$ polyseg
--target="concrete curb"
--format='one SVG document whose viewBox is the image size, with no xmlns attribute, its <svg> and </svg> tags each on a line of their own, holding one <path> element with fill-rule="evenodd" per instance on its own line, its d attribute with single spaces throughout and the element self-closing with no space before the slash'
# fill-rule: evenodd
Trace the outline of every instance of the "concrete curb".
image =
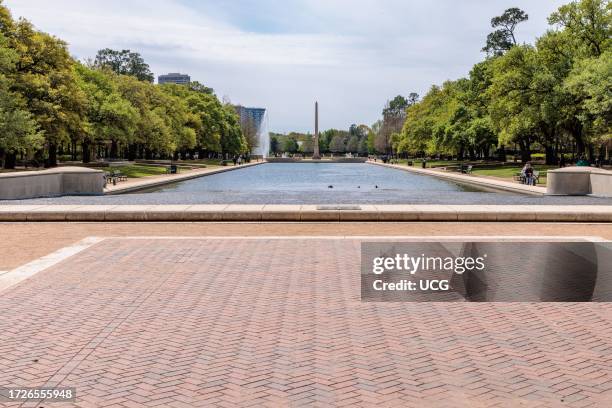
<svg viewBox="0 0 612 408">
<path fill-rule="evenodd" d="M 541 196 L 546 194 L 546 187 L 531 186 L 498 180 L 475 176 L 461 174 L 449 173 L 427 169 L 381 163 L 368 161 L 368 164 L 376 165 L 411 172 L 417 174 L 431 176 L 454 181 L 455 182 L 493 189 Z"/>
<path fill-rule="evenodd" d="M 220 205 L 4 205 L 0 206 L 0 222 L 156 222 L 160 221 L 189 222 L 349 222 L 357 221 L 368 222 L 524 222 L 591 222 L 612 223 L 612 206 L 561 206 L 543 205 L 521 206 L 499 205 L 361 205 L 359 210 L 343 210 L 341 205 L 338 209 L 322 210 L 313 205 Z"/>
<path fill-rule="evenodd" d="M 263 161 L 261 162 L 249 163 L 238 166 L 230 166 L 205 170 L 187 174 L 181 174 L 174 176 L 168 176 L 165 178 L 138 179 L 134 184 L 120 185 L 105 188 L 104 195 L 114 195 L 128 193 L 180 182 L 193 179 L 226 172 L 264 164 L 267 162 Z"/>
</svg>

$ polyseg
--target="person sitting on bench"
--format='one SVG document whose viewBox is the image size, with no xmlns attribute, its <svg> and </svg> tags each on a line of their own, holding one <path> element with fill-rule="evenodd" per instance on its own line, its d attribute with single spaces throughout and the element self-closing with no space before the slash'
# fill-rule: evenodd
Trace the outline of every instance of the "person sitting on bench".
<svg viewBox="0 0 612 408">
<path fill-rule="evenodd" d="M 534 170 L 531 164 L 531 162 L 527 162 L 523 168 L 521 172 L 521 175 L 524 181 L 524 184 L 531 185 L 535 185 Z"/>
</svg>

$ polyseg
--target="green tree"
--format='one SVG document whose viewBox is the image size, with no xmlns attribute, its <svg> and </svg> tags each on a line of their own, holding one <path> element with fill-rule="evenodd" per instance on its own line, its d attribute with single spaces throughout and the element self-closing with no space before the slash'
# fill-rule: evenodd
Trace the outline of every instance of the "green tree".
<svg viewBox="0 0 612 408">
<path fill-rule="evenodd" d="M 286 137 L 284 141 L 283 142 L 282 151 L 288 153 L 294 153 L 298 152 L 299 148 L 297 141 L 294 138 L 290 137 Z"/>
<path fill-rule="evenodd" d="M 8 47 L 8 40 L 0 33 L 0 159 L 4 158 L 4 168 L 14 169 L 17 154 L 41 148 L 44 140 L 43 136 L 38 130 L 38 125 L 26 108 L 22 96 L 10 91 L 9 81 L 7 75 L 14 74 L 17 53 Z"/>
<path fill-rule="evenodd" d="M 352 135 L 349 139 L 346 146 L 346 151 L 355 154 L 359 152 L 359 137 L 356 135 Z"/>
<path fill-rule="evenodd" d="M 598 58 L 591 58 L 580 61 L 574 68 L 564 83 L 564 89 L 573 97 L 575 101 L 579 101 L 577 116 L 586 131 L 591 137 L 591 141 L 600 146 L 600 158 L 604 153 L 605 149 L 604 144 L 612 140 L 612 52 L 607 51 Z"/>
<path fill-rule="evenodd" d="M 193 81 L 189 83 L 189 89 L 196 92 L 212 95 L 214 95 L 214 89 L 206 86 L 196 81 Z"/>
<path fill-rule="evenodd" d="M 120 79 L 113 72 L 91 69 L 79 63 L 76 70 L 82 90 L 88 97 L 87 106 L 87 116 L 88 126 L 84 127 L 81 138 L 83 157 L 83 162 L 89 162 L 91 158 L 91 144 L 105 144 L 110 143 L 110 158 L 119 158 L 119 149 L 121 145 L 125 146 L 131 143 L 140 120 L 139 112 L 130 101 L 124 98 L 120 91 L 118 83 Z M 135 93 L 130 96 L 134 98 L 139 94 Z"/>
<path fill-rule="evenodd" d="M 221 113 L 221 145 L 222 153 L 231 155 L 235 154 L 248 153 L 248 147 L 245 139 L 242 134 L 238 116 L 235 111 L 234 107 L 230 105 L 223 105 Z"/>
<path fill-rule="evenodd" d="M 500 16 L 494 17 L 491 21 L 491 26 L 497 29 L 488 35 L 486 46 L 481 50 L 490 55 L 500 55 L 517 45 L 517 42 L 515 32 L 517 25 L 529 19 L 528 15 L 522 10 L 518 8 L 509 8 Z"/>
<path fill-rule="evenodd" d="M 400 133 L 406 119 L 406 110 L 418 100 L 418 94 L 414 93 L 411 93 L 408 99 L 400 95 L 389 101 L 383 110 L 383 120 L 380 129 L 376 134 L 375 146 L 377 151 L 386 153 L 390 153 L 394 146 L 390 137 L 395 133 Z"/>
<path fill-rule="evenodd" d="M 313 137 L 305 137 L 303 140 L 301 145 L 299 151 L 305 154 L 305 155 L 313 153 L 314 149 L 314 142 Z"/>
<path fill-rule="evenodd" d="M 330 143 L 329 150 L 333 153 L 344 153 L 346 150 L 345 137 L 342 136 L 338 134 L 334 136 L 333 137 Z"/>
<path fill-rule="evenodd" d="M 566 5 L 562 6 L 550 16 L 549 23 L 565 29 L 570 38 L 578 39 L 582 45 L 586 56 L 600 56 L 605 50 L 609 49 L 612 42 L 612 3 L 608 0 L 581 0 L 579 1 L 574 1 Z"/>
<path fill-rule="evenodd" d="M 149 65 L 147 64 L 139 53 L 128 50 L 123 50 L 119 51 L 108 48 L 99 50 L 94 61 L 95 66 L 99 68 L 108 68 L 118 74 L 124 75 L 133 76 L 142 81 L 150 82 L 154 82 L 154 76 L 150 69 Z"/>
<path fill-rule="evenodd" d="M 369 146 L 369 141 L 368 137 L 364 137 L 359 141 L 358 152 L 359 155 L 366 155 L 369 153 L 369 149 L 368 144 Z"/>
<path fill-rule="evenodd" d="M 517 143 L 520 147 L 523 161 L 531 160 L 531 152 L 532 146 L 538 139 L 538 127 L 539 115 L 538 108 L 531 103 L 531 99 L 536 91 L 534 80 L 540 68 L 538 64 L 536 50 L 530 46 L 516 46 L 502 57 L 496 60 L 493 66 L 494 74 L 493 83 L 489 91 L 492 102 L 490 109 L 492 121 L 499 133 L 501 142 L 507 144 Z"/>
<path fill-rule="evenodd" d="M 86 97 L 78 86 L 73 69 L 74 61 L 70 56 L 63 41 L 34 29 L 28 21 L 23 19 L 16 22 L 9 21 L 10 15 L 4 6 L 0 17 L 0 31 L 8 41 L 8 47 L 16 51 L 15 70 L 7 75 L 9 81 L 10 91 L 22 96 L 27 110 L 32 114 L 40 130 L 44 132 L 48 155 L 47 166 L 57 166 L 57 148 L 70 140 L 70 134 L 78 131 L 82 128 L 85 112 Z"/>
<path fill-rule="evenodd" d="M 273 154 L 281 153 L 280 144 L 277 136 L 271 136 L 270 141 L 270 149 Z"/>
<path fill-rule="evenodd" d="M 400 95 L 399 95 L 390 101 L 389 101 L 383 111 L 383 116 L 389 115 L 398 116 L 403 115 L 406 109 L 409 105 L 408 99 Z"/>
<path fill-rule="evenodd" d="M 382 120 L 378 120 L 372 125 L 370 130 L 367 135 L 368 141 L 367 140 L 368 148 L 368 152 L 371 154 L 375 154 L 378 152 L 377 147 L 377 143 L 379 138 L 379 134 L 382 127 Z"/>
</svg>

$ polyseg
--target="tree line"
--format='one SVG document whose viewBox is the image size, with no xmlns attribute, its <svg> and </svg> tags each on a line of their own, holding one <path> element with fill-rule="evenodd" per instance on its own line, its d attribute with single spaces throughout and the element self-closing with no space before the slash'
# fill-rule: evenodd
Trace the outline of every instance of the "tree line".
<svg viewBox="0 0 612 408">
<path fill-rule="evenodd" d="M 348 130 L 330 129 L 323 131 L 319 134 L 319 150 L 321 154 L 342 154 L 349 153 L 363 156 L 367 155 L 370 151 L 369 145 L 370 141 L 371 130 L 368 126 L 352 124 Z M 271 133 L 271 153 L 276 154 L 287 153 L 309 155 L 313 153 L 314 147 L 314 135 L 307 133 L 291 132 L 287 134 Z"/>
<path fill-rule="evenodd" d="M 97 158 L 153 159 L 174 157 L 179 154 L 200 152 L 200 157 L 213 154 L 238 154 L 250 151 L 249 143 L 242 132 L 240 120 L 233 106 L 220 102 L 211 88 L 195 82 L 188 85 L 155 85 L 149 67 L 139 54 L 127 50 L 117 51 L 108 49 L 100 50 L 94 61 L 80 62 L 70 56 L 65 42 L 37 29 L 26 19 L 13 20 L 9 10 L 0 2 L 0 158 L 5 168 L 14 168 L 18 159 L 51 166 L 57 165 L 58 157 L 89 162 Z"/>
<path fill-rule="evenodd" d="M 446 155 L 460 158 L 486 158 L 497 155 L 503 159 L 507 150 L 519 151 L 523 161 L 529 161 L 533 151 L 545 152 L 546 164 L 556 164 L 563 154 L 602 160 L 608 158 L 612 143 L 611 121 L 612 117 L 612 3 L 607 0 L 579 0 L 561 7 L 548 18 L 551 28 L 532 45 L 520 44 L 516 37 L 516 27 L 529 18 L 526 12 L 513 7 L 491 21 L 494 30 L 488 37 L 483 51 L 487 53 L 486 59 L 474 66 L 467 77 L 433 86 L 422 99 L 413 94 L 408 98 L 399 97 L 390 102 L 383 113 L 383 120 L 372 127 L 376 130 L 376 151 L 412 155 Z"/>
</svg>

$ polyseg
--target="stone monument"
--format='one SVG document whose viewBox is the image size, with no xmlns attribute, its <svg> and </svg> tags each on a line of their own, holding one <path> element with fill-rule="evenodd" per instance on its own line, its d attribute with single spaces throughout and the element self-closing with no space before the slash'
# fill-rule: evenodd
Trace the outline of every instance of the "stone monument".
<svg viewBox="0 0 612 408">
<path fill-rule="evenodd" d="M 319 139 L 318 118 L 318 102 L 315 102 L 315 125 L 314 142 L 313 155 L 312 159 L 315 160 L 319 160 L 321 159 L 320 155 L 319 146 Z"/>
</svg>

